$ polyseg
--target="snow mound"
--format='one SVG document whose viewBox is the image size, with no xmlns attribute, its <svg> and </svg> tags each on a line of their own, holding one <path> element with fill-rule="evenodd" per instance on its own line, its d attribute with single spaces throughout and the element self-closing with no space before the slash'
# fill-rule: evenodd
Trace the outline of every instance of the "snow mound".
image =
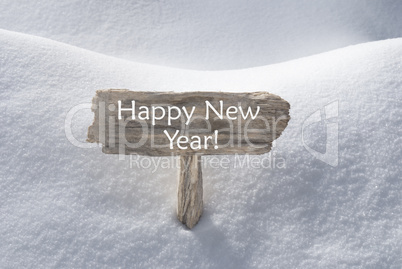
<svg viewBox="0 0 402 269">
<path fill-rule="evenodd" d="M 351 1 L 307 0 L 295 1 L 291 0 L 277 1 L 234 1 L 185 1 L 181 0 L 159 1 L 138 1 L 122 0 L 117 3 L 112 1 L 74 1 L 60 0 L 50 4 L 48 1 L 26 1 L 3 0 L 0 4 L 0 28 L 45 37 L 102 53 L 136 61 L 194 69 L 230 69 L 259 66 L 280 62 L 369 41 L 398 37 L 402 37 L 402 2 L 397 0 L 379 1 L 355 0 Z"/>
<path fill-rule="evenodd" d="M 55 267 L 82 268 L 95 267 L 180 268 L 185 267 L 208 268 L 329 268 L 401 268 L 402 234 L 401 174 L 402 144 L 402 99 L 401 86 L 402 38 L 362 44 L 280 64 L 234 71 L 191 71 L 134 63 L 102 55 L 46 39 L 0 30 L 0 112 L 0 153 L 0 239 L 1 267 Z M 191 231 L 184 228 L 175 218 L 177 169 L 173 168 L 142 169 L 130 166 L 130 160 L 102 154 L 99 148 L 82 148 L 75 146 L 65 137 L 65 118 L 70 110 L 80 104 L 87 108 L 97 88 L 126 88 L 134 90 L 194 90 L 251 91 L 266 90 L 279 95 L 291 104 L 291 122 L 274 146 L 275 158 L 285 160 L 285 167 L 248 168 L 232 167 L 227 169 L 208 167 L 204 170 L 205 212 L 198 225 Z M 325 153 L 325 141 L 331 136 L 326 130 L 327 122 L 318 122 L 308 126 L 302 125 L 323 108 L 332 108 L 324 113 L 333 116 L 338 130 L 336 162 L 329 161 L 334 167 L 314 157 L 306 148 L 316 146 L 315 151 Z M 72 132 L 79 141 L 85 141 L 87 127 L 91 124 L 93 116 L 89 109 L 82 109 L 73 116 Z"/>
</svg>

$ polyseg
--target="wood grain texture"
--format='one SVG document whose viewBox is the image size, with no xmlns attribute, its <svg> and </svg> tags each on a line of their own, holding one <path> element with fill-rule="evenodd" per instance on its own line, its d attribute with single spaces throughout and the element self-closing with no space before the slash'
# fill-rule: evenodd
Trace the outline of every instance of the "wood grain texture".
<svg viewBox="0 0 402 269">
<path fill-rule="evenodd" d="M 167 92 L 140 92 L 125 90 L 99 90 L 93 99 L 92 110 L 95 115 L 94 123 L 88 129 L 88 142 L 102 143 L 104 153 L 111 154 L 135 154 L 155 156 L 206 154 L 212 155 L 241 154 L 262 154 L 270 151 L 273 140 L 279 137 L 287 125 L 290 118 L 289 113 L 290 104 L 278 96 L 265 92 L 236 93 L 220 92 L 185 92 L 181 93 Z M 136 107 L 158 105 L 167 108 L 168 106 L 189 107 L 195 106 L 194 119 L 187 127 L 183 121 L 172 121 L 169 127 L 166 117 L 152 125 L 149 121 L 131 120 L 129 111 L 121 112 L 125 120 L 118 120 L 118 100 L 122 100 L 122 107 L 126 108 L 131 107 L 132 100 L 136 100 Z M 218 150 L 211 145 L 206 149 L 179 149 L 176 144 L 173 149 L 169 149 L 169 140 L 163 132 L 165 130 L 172 134 L 179 129 L 181 135 L 190 137 L 194 135 L 208 136 L 213 134 L 214 130 L 218 130 Z M 219 108 L 219 100 L 223 100 L 224 111 L 230 106 L 241 106 L 245 111 L 249 107 L 254 109 L 260 105 L 260 112 L 255 120 L 245 120 L 239 115 L 238 120 L 220 119 L 214 115 L 206 122 L 205 117 L 205 101 L 208 101 L 216 107 Z"/>
<path fill-rule="evenodd" d="M 240 93 L 214 92 L 186 92 L 182 93 L 166 92 L 136 92 L 125 90 L 99 90 L 93 100 L 92 110 L 95 114 L 94 122 L 88 129 L 88 142 L 102 143 L 104 153 L 111 154 L 136 154 L 154 156 L 180 155 L 180 168 L 177 192 L 177 218 L 190 229 L 198 223 L 203 211 L 203 188 L 201 155 L 208 154 L 218 155 L 223 154 L 262 154 L 270 151 L 273 140 L 277 139 L 286 127 L 290 118 L 289 113 L 290 105 L 280 97 L 266 92 Z M 171 122 L 165 117 L 151 124 L 152 120 L 141 120 L 132 118 L 132 111 L 124 111 L 120 114 L 123 118 L 119 120 L 118 105 L 121 100 L 121 107 L 126 108 L 133 107 L 134 100 L 136 108 L 157 106 L 161 107 L 160 114 L 170 106 L 195 108 L 191 121 L 187 126 L 185 117 Z M 218 143 L 199 149 L 180 149 L 177 144 L 170 148 L 170 142 L 165 132 L 166 130 L 171 136 L 176 132 L 189 138 L 196 136 L 211 136 L 215 134 L 215 130 L 219 131 L 214 142 Z M 218 111 L 222 100 L 224 112 L 231 106 L 239 107 L 236 120 L 232 114 L 222 119 L 213 113 L 206 121 L 206 101 L 210 102 Z M 249 107 L 255 110 L 260 107 L 258 117 L 252 120 L 241 117 L 240 107 L 246 111 Z"/>
<path fill-rule="evenodd" d="M 203 185 L 201 163 L 201 156 L 197 155 L 193 155 L 189 156 L 180 156 L 180 170 L 178 188 L 178 194 L 177 215 L 178 219 L 190 229 L 194 227 L 197 223 L 202 215 L 203 209 Z"/>
</svg>

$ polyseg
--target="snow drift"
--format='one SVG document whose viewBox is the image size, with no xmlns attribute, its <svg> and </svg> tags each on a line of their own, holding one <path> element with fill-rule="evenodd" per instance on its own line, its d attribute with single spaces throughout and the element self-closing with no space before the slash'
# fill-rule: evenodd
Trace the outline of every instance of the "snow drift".
<svg viewBox="0 0 402 269">
<path fill-rule="evenodd" d="M 0 28 L 45 37 L 109 55 L 142 62 L 193 69 L 233 69 L 260 66 L 280 62 L 327 51 L 353 44 L 402 36 L 402 2 L 397 0 L 379 1 L 358 0 L 340 1 L 317 0 L 313 2 L 305 0 L 259 1 L 203 1 L 185 1 L 181 0 L 159 1 L 86 1 L 55 1 L 50 4 L 46 1 L 24 1 L 3 0 L 0 4 Z"/>
<path fill-rule="evenodd" d="M 2 30 L 0 34 L 0 123 L 1 127 L 0 190 L 0 254 L 2 267 L 161 267 L 242 268 L 246 267 L 269 268 L 398 268 L 402 267 L 401 252 L 402 184 L 400 180 L 402 151 L 401 126 L 402 122 L 401 91 L 402 38 L 362 44 L 279 64 L 234 71 L 193 71 L 140 64 L 106 56 L 46 39 Z M 77 105 L 90 103 L 97 88 L 127 88 L 133 90 L 208 90 L 253 91 L 266 90 L 281 96 L 291 104 L 291 121 L 275 146 L 274 153 L 285 160 L 286 167 L 249 169 L 232 167 L 228 169 L 204 168 L 205 212 L 198 225 L 191 231 L 184 229 L 176 219 L 175 210 L 176 169 L 143 169 L 130 166 L 130 160 L 102 154 L 99 148 L 82 148 L 75 146 L 65 137 L 65 117 Z M 318 151 L 325 152 L 326 129 L 324 123 L 317 123 L 302 131 L 303 123 L 314 113 L 335 101 L 337 105 L 338 143 L 337 166 L 333 167 L 317 159 L 306 150 L 303 141 Z M 71 128 L 75 139 L 83 142 L 93 117 L 89 109 L 81 109 L 73 116 Z"/>
</svg>

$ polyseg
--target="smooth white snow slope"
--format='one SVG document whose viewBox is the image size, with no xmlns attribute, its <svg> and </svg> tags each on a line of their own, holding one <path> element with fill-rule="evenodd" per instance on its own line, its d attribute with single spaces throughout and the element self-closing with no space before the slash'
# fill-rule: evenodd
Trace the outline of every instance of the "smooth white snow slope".
<svg viewBox="0 0 402 269">
<path fill-rule="evenodd" d="M 402 36 L 402 2 L 398 0 L 377 1 L 365 0 L 348 0 L 344 1 L 328 0 L 263 0 L 248 1 L 244 0 L 199 1 L 177 0 L 142 1 L 123 0 L 117 1 L 100 1 L 92 0 L 82 1 L 60 0 L 56 1 L 2 0 L 0 4 L 0 28 L 45 37 L 102 53 L 136 61 L 186 68 L 210 70 L 252 67 L 275 63 L 323 52 L 353 44 Z"/>
<path fill-rule="evenodd" d="M 275 65 L 234 71 L 191 71 L 140 64 L 106 56 L 42 38 L 1 30 L 0 39 L 0 268 L 45 268 L 54 267 L 77 268 L 248 268 L 402 268 L 402 187 L 401 176 L 402 142 L 401 134 L 402 118 L 402 38 L 362 44 Z M 79 148 L 69 142 L 65 134 L 64 120 L 69 110 L 78 104 L 90 103 L 96 89 L 127 88 L 133 90 L 196 90 L 249 91 L 266 90 L 281 96 L 291 104 L 291 122 L 276 144 L 275 153 L 286 160 L 286 169 L 207 168 L 203 170 L 205 212 L 197 226 L 191 231 L 184 228 L 175 218 L 177 169 L 159 169 L 153 173 L 148 169 L 130 168 L 128 159 L 119 162 L 117 155 L 102 155 L 100 148 Z M 339 103 L 339 164 L 335 168 L 316 159 L 303 147 L 301 130 L 304 121 L 314 112 L 334 101 Z M 87 127 L 92 123 L 93 115 L 88 108 L 75 114 L 72 129 L 78 140 L 85 141 Z M 316 125 L 314 130 L 305 134 L 307 142 L 320 146 L 326 130 Z"/>
</svg>

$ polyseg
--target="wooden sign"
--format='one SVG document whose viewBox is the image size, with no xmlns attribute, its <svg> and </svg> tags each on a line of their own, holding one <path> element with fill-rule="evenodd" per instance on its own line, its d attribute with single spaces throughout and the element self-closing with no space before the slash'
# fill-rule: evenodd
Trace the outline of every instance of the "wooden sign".
<svg viewBox="0 0 402 269">
<path fill-rule="evenodd" d="M 265 92 L 236 93 L 220 92 L 185 92 L 181 93 L 167 92 L 137 92 L 126 90 L 98 90 L 93 100 L 92 109 L 95 114 L 94 122 L 88 129 L 88 142 L 94 142 L 103 144 L 102 152 L 109 154 L 136 154 L 150 156 L 162 156 L 179 155 L 181 159 L 181 167 L 178 190 L 178 219 L 190 228 L 196 224 L 201 216 L 203 207 L 202 186 L 201 155 L 254 154 L 261 154 L 269 152 L 273 141 L 280 136 L 287 125 L 290 118 L 289 113 L 290 104 L 278 96 Z"/>
</svg>

